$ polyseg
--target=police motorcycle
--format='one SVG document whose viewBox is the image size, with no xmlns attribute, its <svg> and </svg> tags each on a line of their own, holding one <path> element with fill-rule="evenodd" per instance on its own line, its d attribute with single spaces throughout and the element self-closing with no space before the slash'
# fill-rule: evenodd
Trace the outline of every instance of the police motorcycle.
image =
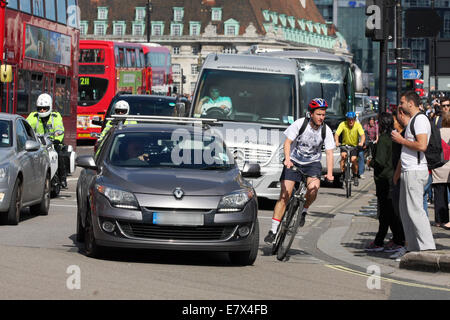
<svg viewBox="0 0 450 320">
<path fill-rule="evenodd" d="M 52 199 L 58 196 L 62 188 L 64 187 L 63 182 L 58 172 L 58 153 L 54 145 L 61 143 L 59 141 L 53 139 L 54 133 L 48 132 L 43 135 L 37 134 L 38 138 L 39 138 L 41 143 L 47 150 L 50 159 L 51 177 L 51 190 L 50 195 Z M 65 166 L 67 169 L 67 174 L 72 174 L 75 170 L 75 165 L 76 153 L 71 145 L 64 145 L 62 151 L 65 155 Z M 58 131 L 54 132 L 58 135 Z"/>
</svg>

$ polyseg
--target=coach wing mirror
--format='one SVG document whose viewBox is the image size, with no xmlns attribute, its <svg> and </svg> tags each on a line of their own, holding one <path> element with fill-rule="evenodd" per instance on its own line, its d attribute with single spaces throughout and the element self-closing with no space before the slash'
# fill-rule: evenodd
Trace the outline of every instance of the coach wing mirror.
<svg viewBox="0 0 450 320">
<path fill-rule="evenodd" d="M 360 93 L 364 93 L 364 89 L 362 76 L 362 72 L 361 70 L 356 64 L 352 63 L 351 66 L 351 70 L 352 70 L 355 83 L 355 92 Z"/>
<path fill-rule="evenodd" d="M 95 116 L 91 119 L 93 120 L 91 121 L 93 125 L 101 126 L 103 125 L 103 121 L 102 121 L 101 117 L 97 116 Z"/>
<path fill-rule="evenodd" d="M 181 102 L 177 102 L 179 103 L 176 103 L 176 107 L 177 115 L 181 117 L 184 117 L 185 115 L 185 103 Z"/>
<path fill-rule="evenodd" d="M 0 68 L 0 82 L 7 83 L 13 82 L 12 81 L 12 67 L 13 66 L 9 65 L 2 64 Z"/>
<path fill-rule="evenodd" d="M 98 168 L 92 156 L 88 155 L 82 155 L 84 156 L 79 156 L 76 158 L 75 165 L 79 167 L 87 169 L 98 170 Z"/>
<path fill-rule="evenodd" d="M 242 171 L 242 176 L 245 177 L 260 177 L 261 175 L 261 169 L 259 164 L 245 162 Z"/>
</svg>

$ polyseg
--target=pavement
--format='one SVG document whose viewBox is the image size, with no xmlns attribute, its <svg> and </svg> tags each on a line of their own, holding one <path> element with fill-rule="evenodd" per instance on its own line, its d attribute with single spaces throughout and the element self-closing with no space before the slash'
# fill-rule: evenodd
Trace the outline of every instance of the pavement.
<svg viewBox="0 0 450 320">
<path fill-rule="evenodd" d="M 374 264 L 382 266 L 388 272 L 403 269 L 426 272 L 450 272 L 450 231 L 439 227 L 431 226 L 437 249 L 432 251 L 412 252 L 407 253 L 398 261 L 389 257 L 393 253 L 379 252 L 368 252 L 364 250 L 375 238 L 379 225 L 377 217 L 375 186 L 373 179 L 373 171 L 366 171 L 358 187 L 352 190 L 352 201 L 346 201 L 331 212 L 335 215 L 331 226 L 326 233 L 322 235 L 318 242 L 317 248 L 328 255 L 350 263 L 356 265 L 367 268 Z M 430 224 L 434 222 L 434 205 L 430 203 L 428 209 Z M 390 229 L 385 239 L 385 245 L 392 236 Z M 335 242 L 328 240 L 336 238 Z"/>
</svg>

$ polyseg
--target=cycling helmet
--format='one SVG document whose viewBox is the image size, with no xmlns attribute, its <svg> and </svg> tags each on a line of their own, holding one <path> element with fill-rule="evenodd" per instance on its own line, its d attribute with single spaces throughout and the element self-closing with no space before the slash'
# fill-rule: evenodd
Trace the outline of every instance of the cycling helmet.
<svg viewBox="0 0 450 320">
<path fill-rule="evenodd" d="M 356 119 L 356 113 L 354 112 L 347 112 L 346 117 L 346 118 L 351 119 Z"/>
<path fill-rule="evenodd" d="M 114 106 L 114 113 L 117 114 L 119 110 L 122 111 L 121 115 L 128 115 L 129 111 L 129 106 L 128 102 L 123 100 L 120 100 L 116 102 Z"/>
<path fill-rule="evenodd" d="M 39 117 L 43 118 L 47 117 L 51 114 L 52 110 L 52 98 L 49 94 L 45 93 L 41 93 L 38 97 L 36 105 L 37 112 Z M 46 111 L 41 111 L 44 110 Z"/>
<path fill-rule="evenodd" d="M 311 112 L 317 109 L 326 109 L 328 106 L 327 101 L 326 103 L 325 99 L 319 98 L 316 98 L 312 99 L 308 106 L 308 111 Z"/>
</svg>

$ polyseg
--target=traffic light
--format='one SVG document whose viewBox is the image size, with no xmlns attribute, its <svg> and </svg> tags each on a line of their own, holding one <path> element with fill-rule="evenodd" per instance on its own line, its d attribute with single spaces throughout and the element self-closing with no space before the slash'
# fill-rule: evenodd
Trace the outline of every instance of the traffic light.
<svg viewBox="0 0 450 320">
<path fill-rule="evenodd" d="M 395 0 L 366 0 L 366 14 L 367 18 L 366 23 L 365 36 L 372 39 L 372 41 L 381 41 L 385 39 L 393 42 L 394 34 L 395 20 Z"/>
<path fill-rule="evenodd" d="M 182 83 L 185 84 L 186 82 L 186 76 L 184 75 L 182 75 L 181 80 L 182 78 Z"/>
</svg>

